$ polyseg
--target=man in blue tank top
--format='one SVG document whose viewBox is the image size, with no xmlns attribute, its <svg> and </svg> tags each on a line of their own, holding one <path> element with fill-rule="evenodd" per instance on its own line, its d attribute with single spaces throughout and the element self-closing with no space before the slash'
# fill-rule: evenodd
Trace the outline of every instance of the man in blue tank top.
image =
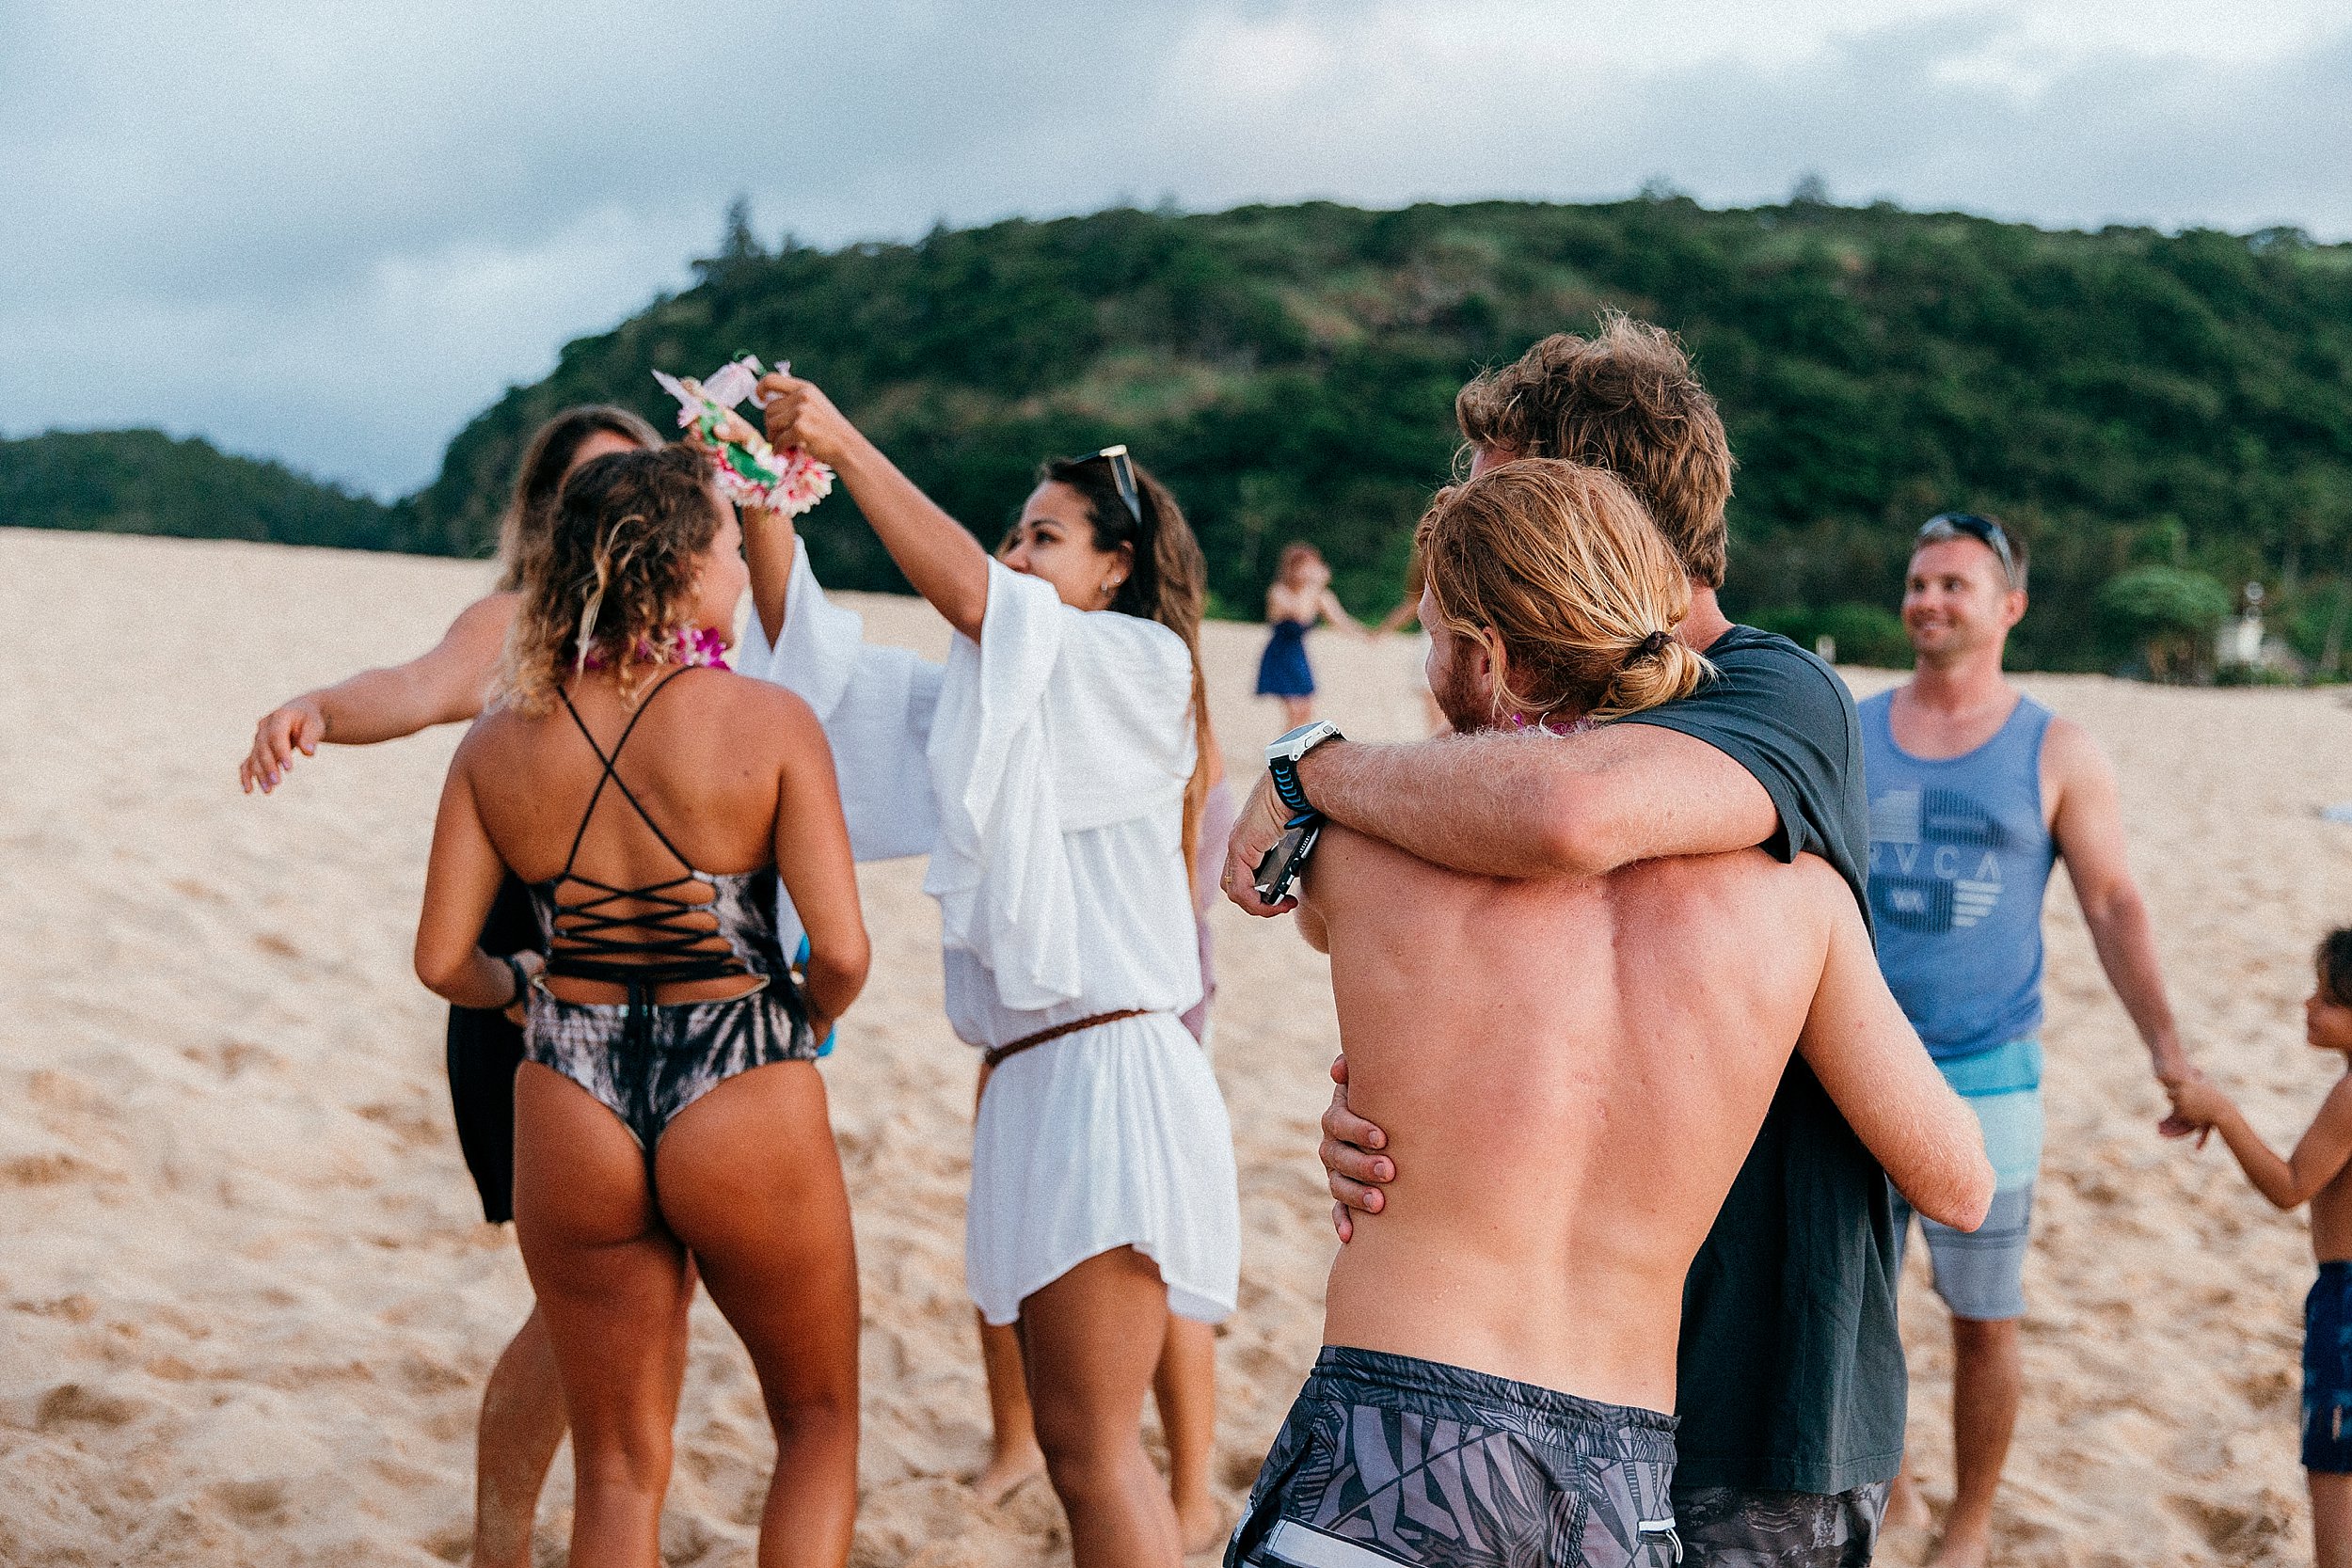
<svg viewBox="0 0 2352 1568">
<path fill-rule="evenodd" d="M 1883 976 L 1949 1083 L 1976 1109 L 1999 1185 L 1984 1226 L 1966 1235 L 1922 1219 L 1938 1293 L 1953 1313 L 1956 1496 L 1934 1562 L 1937 1568 L 1974 1568 L 1986 1560 L 1991 1508 L 2022 1393 L 2018 1323 L 2025 1310 L 2021 1276 L 2042 1143 L 2042 898 L 2052 864 L 2062 857 L 2106 974 L 2146 1043 L 2156 1078 L 2169 1088 L 2189 1075 L 2162 983 L 2148 915 L 2127 866 L 2115 773 L 2090 736 L 2004 680 L 2005 638 L 2026 610 L 2025 546 L 1991 517 L 1945 513 L 1923 526 L 1909 567 L 1901 615 L 1916 658 L 1911 681 L 1859 705 L 1870 816 L 1868 893 Z M 1889 1506 L 1889 1522 L 1924 1522 L 1925 1512 L 1904 1478 Z M 1897 1199 L 1898 1221 L 1907 1238 L 1910 1215 Z"/>
</svg>

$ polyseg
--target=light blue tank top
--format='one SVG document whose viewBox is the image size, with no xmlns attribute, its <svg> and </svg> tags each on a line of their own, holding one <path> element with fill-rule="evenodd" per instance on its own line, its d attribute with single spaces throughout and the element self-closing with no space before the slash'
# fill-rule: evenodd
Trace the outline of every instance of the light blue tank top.
<svg viewBox="0 0 2352 1568">
<path fill-rule="evenodd" d="M 2056 851 L 2042 811 L 2039 764 L 2051 712 L 2026 696 L 1993 737 L 1972 752 L 1946 760 L 1920 759 L 1899 750 L 1890 732 L 1890 691 L 1859 704 L 1870 817 L 1868 893 L 1883 977 L 1931 1053 L 1940 1061 L 1976 1054 L 2037 1034 L 2042 1019 L 2042 900 Z"/>
</svg>

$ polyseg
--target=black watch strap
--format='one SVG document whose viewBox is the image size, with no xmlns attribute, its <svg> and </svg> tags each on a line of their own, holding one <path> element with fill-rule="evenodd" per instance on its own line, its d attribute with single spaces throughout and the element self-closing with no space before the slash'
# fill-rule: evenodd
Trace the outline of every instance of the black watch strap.
<svg viewBox="0 0 2352 1568">
<path fill-rule="evenodd" d="M 1308 813 L 1313 810 L 1307 798 L 1298 775 L 1296 759 L 1279 758 L 1269 765 L 1269 773 L 1278 796 L 1293 813 Z"/>
</svg>

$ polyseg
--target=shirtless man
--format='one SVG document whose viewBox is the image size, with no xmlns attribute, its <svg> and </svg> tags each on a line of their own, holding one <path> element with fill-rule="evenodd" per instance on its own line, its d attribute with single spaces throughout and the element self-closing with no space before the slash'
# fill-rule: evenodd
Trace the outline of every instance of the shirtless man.
<svg viewBox="0 0 2352 1568">
<path fill-rule="evenodd" d="M 1672 335 L 1625 317 L 1608 317 L 1590 338 L 1558 334 L 1462 388 L 1455 414 L 1475 471 L 1517 456 L 1564 457 L 1602 467 L 1630 488 L 1683 564 L 1692 604 L 1675 637 L 1706 657 L 1716 676 L 1691 696 L 1537 748 L 1502 734 L 1381 746 L 1326 736 L 1295 765 L 1303 804 L 1426 861 L 1475 875 L 1518 878 L 1597 877 L 1644 860 L 1761 847 L 1785 863 L 1811 852 L 1839 870 L 1865 919 L 1869 816 L 1853 699 L 1833 670 L 1786 639 L 1730 623 L 1716 601 L 1726 574 L 1733 458 L 1719 411 Z M 1904 1444 L 1906 1380 L 1896 1313 L 1897 1234 L 1884 1175 L 1803 1059 L 1792 1059 L 1716 1224 L 1691 1268 L 1682 1307 L 1676 1507 L 1690 1568 L 1857 1568 L 1869 1561 Z M 1344 1241 L 1351 1211 L 1377 1213 L 1397 1165 L 1377 1127 L 1348 1108 L 1342 1057 L 1323 1149 Z M 1239 908 L 1267 917 L 1289 907 L 1258 899 L 1249 875 L 1283 826 L 1263 780 L 1231 841 L 1225 887 Z"/>
<path fill-rule="evenodd" d="M 1671 1504 L 1677 1346 L 1685 1275 L 1765 1117 L 1794 1046 L 1911 1203 L 1964 1230 L 1981 1219 L 1994 1181 L 1973 1117 L 1943 1081 L 1881 982 L 1861 914 L 1841 874 L 1812 854 L 1783 863 L 1762 849 L 1640 862 L 1602 875 L 1502 879 L 1450 871 L 1335 824 L 1313 853 L 1299 917 L 1307 940 L 1329 952 L 1353 1104 L 1388 1132 L 1398 1170 L 1380 1212 L 1359 1219 L 1327 1282 L 1326 1348 L 1270 1454 L 1227 1556 L 1228 1568 L 1380 1568 L 1400 1563 L 1611 1567 L 1679 1561 Z M 1442 495 L 1421 526 L 1432 688 L 1456 731 L 1571 732 L 1687 695 L 1707 669 L 1672 633 L 1690 603 L 1680 566 L 1627 487 L 1599 470 L 1547 458 L 1507 462 Z"/>
</svg>

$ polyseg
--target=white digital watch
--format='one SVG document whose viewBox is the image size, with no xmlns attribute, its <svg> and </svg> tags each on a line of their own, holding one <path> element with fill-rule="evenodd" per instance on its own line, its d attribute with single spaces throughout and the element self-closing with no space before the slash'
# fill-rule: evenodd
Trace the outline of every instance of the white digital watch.
<svg viewBox="0 0 2352 1568">
<path fill-rule="evenodd" d="M 1264 754 L 1277 796 L 1294 815 L 1313 811 L 1307 799 L 1297 774 L 1297 763 L 1311 750 L 1327 741 L 1345 738 L 1340 730 L 1328 721 L 1317 720 L 1295 728 L 1267 745 Z"/>
</svg>

